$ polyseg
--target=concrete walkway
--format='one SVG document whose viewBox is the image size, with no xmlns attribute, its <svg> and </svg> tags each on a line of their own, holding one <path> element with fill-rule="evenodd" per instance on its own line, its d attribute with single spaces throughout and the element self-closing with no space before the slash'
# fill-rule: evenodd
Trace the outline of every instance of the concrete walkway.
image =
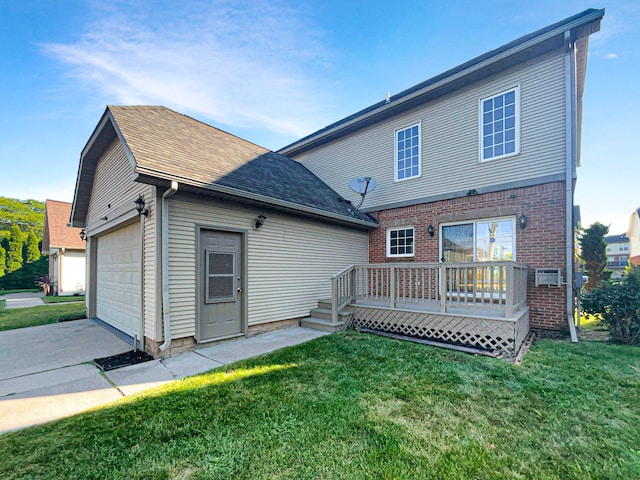
<svg viewBox="0 0 640 480">
<path fill-rule="evenodd" d="M 130 351 L 132 347 L 91 320 L 79 320 L 65 323 L 0 332 L 0 434 L 68 416 L 171 381 L 204 372 L 230 363 L 308 341 L 327 333 L 300 327 L 289 328 L 250 337 L 215 343 L 177 356 L 122 368 L 102 373 L 90 360 Z"/>
<path fill-rule="evenodd" d="M 6 300 L 5 309 L 19 308 L 24 308 L 28 307 L 48 305 L 42 301 L 43 292 L 39 292 L 35 293 L 23 292 L 25 293 L 18 293 L 8 294 L 1 297 Z"/>
</svg>

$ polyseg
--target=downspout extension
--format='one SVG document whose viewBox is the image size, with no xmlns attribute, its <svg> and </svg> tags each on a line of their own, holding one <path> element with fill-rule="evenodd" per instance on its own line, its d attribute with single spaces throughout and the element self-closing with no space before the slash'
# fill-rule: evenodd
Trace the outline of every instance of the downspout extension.
<svg viewBox="0 0 640 480">
<path fill-rule="evenodd" d="M 566 106 L 566 129 L 568 137 L 566 149 L 565 182 L 566 204 L 566 279 L 566 289 L 567 320 L 572 342 L 578 341 L 574 317 L 574 296 L 573 289 L 574 277 L 573 272 L 574 262 L 573 195 L 574 170 L 577 163 L 577 102 L 575 46 L 571 38 L 571 31 L 566 31 L 564 35 L 565 46 L 567 50 L 565 57 L 565 84 Z"/>
<path fill-rule="evenodd" d="M 168 248 L 169 240 L 168 223 L 169 215 L 166 200 L 175 194 L 178 189 L 178 182 L 172 180 L 170 188 L 163 193 L 162 198 L 162 214 L 161 237 L 162 259 L 162 311 L 164 335 L 164 342 L 160 347 L 160 351 L 166 350 L 171 343 L 170 314 L 169 289 L 169 265 Z"/>
</svg>

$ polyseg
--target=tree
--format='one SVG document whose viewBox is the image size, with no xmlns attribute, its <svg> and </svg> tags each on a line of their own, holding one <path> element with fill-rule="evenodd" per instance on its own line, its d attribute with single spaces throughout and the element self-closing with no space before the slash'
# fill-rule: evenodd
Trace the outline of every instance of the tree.
<svg viewBox="0 0 640 480">
<path fill-rule="evenodd" d="M 635 268 L 626 272 L 621 279 L 616 279 L 603 282 L 601 286 L 583 295 L 581 300 L 585 313 L 600 316 L 607 327 L 612 340 L 618 342 L 634 345 L 640 345 L 640 268 Z"/>
<path fill-rule="evenodd" d="M 10 228 L 9 247 L 7 251 L 6 270 L 7 273 L 11 273 L 21 268 L 23 264 L 23 235 L 17 224 L 13 223 Z"/>
<path fill-rule="evenodd" d="M 29 228 L 27 237 L 24 248 L 24 259 L 25 263 L 31 263 L 39 259 L 41 255 L 39 247 L 39 241 L 33 229 Z"/>
<path fill-rule="evenodd" d="M 579 240 L 581 249 L 581 253 L 580 257 L 585 263 L 585 267 L 588 277 L 588 281 L 584 286 L 585 290 L 588 291 L 599 286 L 603 279 L 603 272 L 606 266 L 607 261 L 606 252 L 606 243 L 604 238 L 610 229 L 597 221 L 582 232 Z"/>
<path fill-rule="evenodd" d="M 0 244 L 0 278 L 4 276 L 5 275 L 6 267 L 6 251 L 4 247 Z"/>
</svg>

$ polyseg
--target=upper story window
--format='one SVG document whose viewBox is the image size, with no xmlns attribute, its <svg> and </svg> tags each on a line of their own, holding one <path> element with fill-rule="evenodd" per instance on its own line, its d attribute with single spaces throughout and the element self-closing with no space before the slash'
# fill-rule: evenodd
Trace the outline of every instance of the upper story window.
<svg viewBox="0 0 640 480">
<path fill-rule="evenodd" d="M 421 172 L 420 123 L 401 129 L 395 131 L 395 181 L 399 181 L 420 176 Z"/>
<path fill-rule="evenodd" d="M 519 86 L 516 87 L 480 101 L 480 160 L 483 161 L 501 158 L 519 153 Z"/>
<path fill-rule="evenodd" d="M 387 229 L 387 257 L 410 257 L 414 256 L 414 227 L 405 227 L 401 228 Z"/>
</svg>

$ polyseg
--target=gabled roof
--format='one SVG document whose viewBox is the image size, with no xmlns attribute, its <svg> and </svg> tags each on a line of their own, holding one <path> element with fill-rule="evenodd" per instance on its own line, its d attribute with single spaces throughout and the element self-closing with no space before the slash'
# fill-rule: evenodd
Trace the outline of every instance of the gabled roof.
<svg viewBox="0 0 640 480">
<path fill-rule="evenodd" d="M 52 200 L 46 200 L 45 207 L 44 233 L 42 245 L 42 253 L 48 254 L 51 248 L 60 248 L 85 250 L 85 243 L 79 236 L 81 229 L 67 226 L 70 219 L 72 205 L 71 203 Z"/>
<path fill-rule="evenodd" d="M 627 243 L 629 242 L 629 238 L 627 237 L 627 233 L 622 233 L 624 234 L 613 235 L 609 235 L 604 238 L 605 242 L 608 244 L 623 243 Z"/>
<path fill-rule="evenodd" d="M 133 166 L 137 181 L 166 187 L 173 180 L 194 189 L 244 201 L 360 226 L 375 227 L 377 222 L 373 218 L 358 211 L 300 163 L 182 114 L 161 106 L 108 106 L 102 119 L 82 153 L 76 186 L 72 219 L 75 226 L 84 226 L 97 162 L 104 151 L 116 137 L 121 141 Z"/>
<path fill-rule="evenodd" d="M 279 150 L 284 155 L 293 156 L 415 107 L 535 57 L 565 46 L 564 33 L 570 31 L 571 41 L 578 41 L 599 30 L 600 22 L 604 15 L 604 9 L 589 9 L 580 13 L 526 35 L 477 57 L 432 78 L 418 84 L 364 109 L 311 134 Z M 584 70 L 586 63 L 585 59 L 578 58 L 578 68 Z M 578 71 L 580 82 L 584 82 L 584 71 Z M 586 55 L 586 49 L 579 49 L 579 55 Z M 580 92 L 582 87 L 578 85 Z"/>
</svg>

